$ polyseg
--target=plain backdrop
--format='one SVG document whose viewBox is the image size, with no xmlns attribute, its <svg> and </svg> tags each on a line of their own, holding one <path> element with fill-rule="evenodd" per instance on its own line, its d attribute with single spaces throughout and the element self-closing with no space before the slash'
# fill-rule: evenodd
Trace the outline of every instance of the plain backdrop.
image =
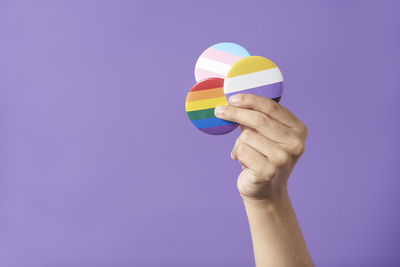
<svg viewBox="0 0 400 267">
<path fill-rule="evenodd" d="M 241 167 L 229 157 L 239 129 L 225 136 L 209 136 L 196 129 L 187 118 L 184 106 L 186 94 L 194 83 L 194 64 L 202 51 L 215 43 L 229 41 L 244 45 L 252 54 L 268 57 L 280 67 L 285 79 L 285 89 L 281 102 L 309 127 L 306 151 L 293 171 L 289 185 L 290 196 L 316 266 L 400 266 L 399 164 L 400 26 L 399 1 L 112 1 L 0 1 L 0 267 L 83 266 L 87 267 L 152 266 L 254 266 L 248 221 L 235 184 Z"/>
</svg>

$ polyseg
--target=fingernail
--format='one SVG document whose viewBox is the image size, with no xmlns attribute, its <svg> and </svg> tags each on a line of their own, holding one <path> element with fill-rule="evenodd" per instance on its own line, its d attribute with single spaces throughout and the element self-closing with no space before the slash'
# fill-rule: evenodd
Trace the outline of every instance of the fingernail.
<svg viewBox="0 0 400 267">
<path fill-rule="evenodd" d="M 241 94 L 235 94 L 237 95 L 232 95 L 229 99 L 229 103 L 233 104 L 237 104 L 241 102 Z"/>
<path fill-rule="evenodd" d="M 233 155 L 232 151 L 230 155 L 232 159 L 234 159 Z"/>
<path fill-rule="evenodd" d="M 214 111 L 214 114 L 217 116 L 222 115 L 226 109 L 226 106 L 217 106 Z"/>
</svg>

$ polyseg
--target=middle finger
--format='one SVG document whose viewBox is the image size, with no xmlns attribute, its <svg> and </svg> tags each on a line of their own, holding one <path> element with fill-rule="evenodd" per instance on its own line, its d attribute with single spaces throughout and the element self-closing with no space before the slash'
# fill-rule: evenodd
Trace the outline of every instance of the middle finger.
<svg viewBox="0 0 400 267">
<path fill-rule="evenodd" d="M 256 130 L 258 132 L 268 138 L 278 143 L 284 144 L 288 139 L 291 135 L 290 128 L 283 124 L 275 120 L 267 115 L 257 111 L 241 108 L 230 106 L 219 106 L 215 108 L 215 116 L 224 120 L 233 121 Z"/>
</svg>

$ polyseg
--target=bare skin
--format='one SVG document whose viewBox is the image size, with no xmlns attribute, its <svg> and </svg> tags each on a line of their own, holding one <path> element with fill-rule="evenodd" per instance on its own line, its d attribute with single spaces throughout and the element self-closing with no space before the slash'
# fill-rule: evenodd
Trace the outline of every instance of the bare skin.
<svg viewBox="0 0 400 267">
<path fill-rule="evenodd" d="M 244 203 L 249 223 L 252 238 L 255 261 L 257 267 L 294 267 L 313 266 L 312 262 L 288 195 L 287 188 L 287 181 L 296 163 L 305 150 L 305 142 L 308 132 L 307 128 L 299 119 L 283 106 L 268 98 L 247 94 L 237 94 L 229 98 L 230 106 L 220 106 L 215 109 L 215 117 L 236 122 L 241 125 L 242 133 L 237 139 L 231 154 L 232 159 L 238 160 L 242 167 L 237 182 L 237 186 Z"/>
</svg>

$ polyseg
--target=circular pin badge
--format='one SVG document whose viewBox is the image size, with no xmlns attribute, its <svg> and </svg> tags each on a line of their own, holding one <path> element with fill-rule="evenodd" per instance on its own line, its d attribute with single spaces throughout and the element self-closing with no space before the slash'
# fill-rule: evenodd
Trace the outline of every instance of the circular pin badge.
<svg viewBox="0 0 400 267">
<path fill-rule="evenodd" d="M 214 114 L 214 110 L 216 106 L 228 106 L 229 104 L 225 96 L 223 87 L 224 81 L 222 78 L 212 78 L 205 79 L 195 84 L 190 90 L 186 98 L 186 103 L 185 105 L 187 114 L 193 125 L 205 133 L 215 135 L 220 135 L 228 133 L 235 129 L 238 125 L 237 123 L 217 118 Z"/>
<path fill-rule="evenodd" d="M 216 44 L 210 47 L 203 52 L 198 59 L 195 66 L 195 76 L 196 82 L 207 78 L 216 77 L 224 79 L 233 64 L 239 60 L 245 57 L 250 56 L 250 53 L 243 47 L 238 44 L 227 42 Z"/>
<path fill-rule="evenodd" d="M 250 57 L 243 58 L 237 61 L 230 69 L 226 76 L 224 83 L 224 92 L 228 100 L 231 95 L 240 93 L 257 95 L 270 98 L 277 102 L 279 102 L 281 98 L 283 90 L 283 77 L 277 65 L 268 59 L 260 56 L 248 56 Z"/>
</svg>

